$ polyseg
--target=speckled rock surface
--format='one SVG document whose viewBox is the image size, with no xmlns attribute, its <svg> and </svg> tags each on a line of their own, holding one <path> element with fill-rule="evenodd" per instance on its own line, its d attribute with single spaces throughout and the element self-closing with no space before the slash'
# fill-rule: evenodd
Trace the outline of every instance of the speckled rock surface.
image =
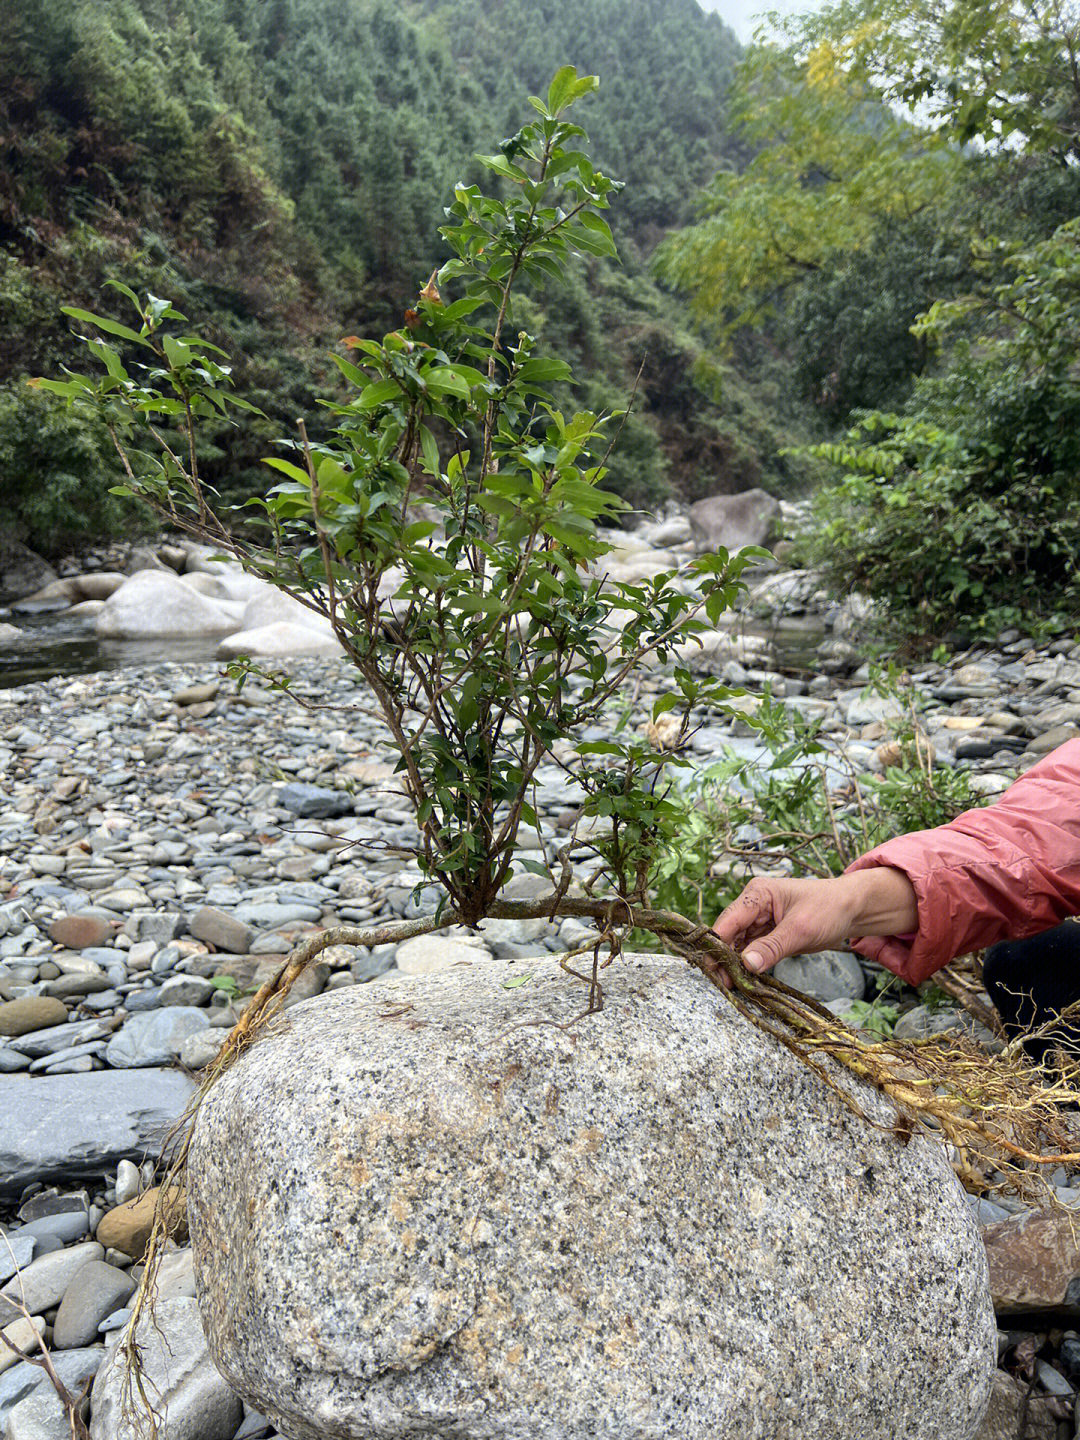
<svg viewBox="0 0 1080 1440">
<path fill-rule="evenodd" d="M 605 974 L 605 1008 L 564 1030 L 543 1022 L 579 1016 L 583 993 L 550 961 L 537 961 L 528 984 L 503 988 L 521 969 L 487 960 L 443 974 L 380 980 L 295 1007 L 220 1080 L 202 1108 L 189 1168 L 189 1209 L 201 1306 L 213 1357 L 230 1384 L 295 1440 L 729 1440 L 789 1440 L 810 1435 L 858 1440 L 971 1440 L 988 1398 L 997 1340 L 979 1234 L 942 1155 L 919 1139 L 907 1145 L 854 1119 L 827 1087 L 737 1015 L 701 978 L 677 961 L 629 956 Z"/>
</svg>

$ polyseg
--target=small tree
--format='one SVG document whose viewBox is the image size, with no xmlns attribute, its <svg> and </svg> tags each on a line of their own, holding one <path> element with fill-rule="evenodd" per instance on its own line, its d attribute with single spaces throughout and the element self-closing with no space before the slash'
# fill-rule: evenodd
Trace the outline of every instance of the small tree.
<svg viewBox="0 0 1080 1440">
<path fill-rule="evenodd" d="M 604 577 L 600 524 L 613 522 L 626 505 L 602 485 L 618 417 L 555 409 L 550 386 L 572 379 L 567 363 L 538 352 L 533 336 L 513 329 L 514 289 L 531 278 L 559 274 L 569 252 L 615 255 L 603 213 L 618 185 L 594 167 L 579 145 L 585 132 L 562 117 L 597 82 L 567 66 L 556 75 L 535 120 L 480 161 L 504 183 L 505 200 L 460 184 L 441 233 L 454 255 L 430 279 L 400 328 L 379 341 L 347 337 L 350 358 L 334 355 L 350 393 L 324 403 L 336 422 L 325 438 L 310 439 L 302 421 L 288 456 L 265 461 L 284 477 L 264 499 L 253 497 L 254 523 L 237 525 L 200 480 L 195 439 L 198 423 L 249 408 L 231 389 L 225 356 L 184 327 L 172 304 L 119 287 L 136 309 L 138 329 L 71 308 L 104 373 L 39 384 L 105 417 L 129 481 L 119 492 L 143 499 L 171 523 L 211 542 L 324 618 L 373 695 L 392 736 L 421 834 L 420 865 L 448 894 L 454 918 L 473 925 L 487 915 L 512 870 L 519 826 L 539 824 L 531 798 L 537 768 L 558 739 L 575 738 L 578 761 L 568 768 L 587 794 L 585 813 L 608 821 L 598 840 L 611 895 L 626 903 L 644 904 L 655 848 L 671 815 L 657 781 L 673 754 L 635 738 L 580 742 L 644 661 L 668 655 L 733 604 L 754 550 L 695 559 L 676 585 L 673 572 L 631 586 Z M 677 666 L 672 689 L 654 710 L 677 709 L 686 727 L 693 705 L 728 705 L 732 691 Z M 447 304 L 439 290 L 452 284 L 459 296 Z"/>
</svg>

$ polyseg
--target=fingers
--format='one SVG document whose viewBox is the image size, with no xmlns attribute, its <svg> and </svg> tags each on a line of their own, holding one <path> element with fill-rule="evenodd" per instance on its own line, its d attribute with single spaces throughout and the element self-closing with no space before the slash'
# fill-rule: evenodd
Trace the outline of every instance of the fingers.
<svg viewBox="0 0 1080 1440">
<path fill-rule="evenodd" d="M 718 936 L 737 949 L 741 949 L 743 962 L 749 971 L 760 973 L 770 970 L 781 958 L 800 953 L 806 948 L 810 930 L 804 904 L 800 908 L 801 882 L 756 880 L 751 881 L 737 899 L 718 917 L 713 927 Z"/>
<path fill-rule="evenodd" d="M 727 907 L 715 921 L 712 928 L 719 938 L 736 949 L 741 948 L 751 936 L 772 925 L 774 917 L 774 897 L 767 886 L 756 880 L 749 884 L 732 904 Z"/>
<path fill-rule="evenodd" d="M 792 920 L 781 920 L 770 932 L 756 939 L 744 950 L 742 958 L 746 968 L 758 974 L 772 969 L 780 960 L 788 956 L 801 953 L 807 948 L 805 929 Z"/>
</svg>

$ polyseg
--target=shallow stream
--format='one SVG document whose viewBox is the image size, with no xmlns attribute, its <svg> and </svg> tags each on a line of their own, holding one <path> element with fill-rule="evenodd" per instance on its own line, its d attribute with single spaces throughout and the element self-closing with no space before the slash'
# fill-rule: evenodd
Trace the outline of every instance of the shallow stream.
<svg viewBox="0 0 1080 1440">
<path fill-rule="evenodd" d="M 213 660 L 219 637 L 177 638 L 143 641 L 101 639 L 95 634 L 91 621 L 70 618 L 64 610 L 37 614 L 13 613 L 10 621 L 24 632 L 25 639 L 0 649 L 0 690 L 61 675 L 75 675 L 168 661 L 187 662 Z M 738 633 L 766 636 L 771 641 L 774 668 L 789 674 L 803 675 L 814 670 L 815 650 L 826 632 L 819 616 L 787 617 L 774 624 L 749 621 L 738 627 Z"/>
</svg>

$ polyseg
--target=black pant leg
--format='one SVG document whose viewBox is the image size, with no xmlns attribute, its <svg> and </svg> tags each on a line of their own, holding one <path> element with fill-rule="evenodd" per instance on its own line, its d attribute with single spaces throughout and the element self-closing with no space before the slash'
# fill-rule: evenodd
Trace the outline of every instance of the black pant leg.
<svg viewBox="0 0 1080 1440">
<path fill-rule="evenodd" d="M 1080 923 L 1069 922 L 1025 940 L 1001 942 L 986 951 L 983 970 L 985 987 L 1001 1017 L 1008 1035 L 1014 1037 L 1052 1020 L 1068 1006 L 1080 1000 Z M 1025 1048 L 1033 1060 L 1040 1062 L 1051 1048 L 1064 1045 L 1080 1053 L 1080 1020 L 1079 1016 L 1043 1037 L 1026 1043 Z"/>
</svg>

